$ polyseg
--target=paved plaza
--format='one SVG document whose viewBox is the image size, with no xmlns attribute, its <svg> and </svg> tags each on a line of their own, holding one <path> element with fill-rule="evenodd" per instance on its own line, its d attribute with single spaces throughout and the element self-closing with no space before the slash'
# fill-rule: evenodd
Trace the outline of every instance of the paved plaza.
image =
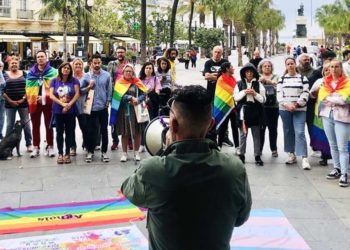
<svg viewBox="0 0 350 250">
<path fill-rule="evenodd" d="M 253 201 L 253 208 L 269 208 L 280 209 L 312 249 L 350 249 L 350 188 L 339 188 L 337 180 L 327 180 L 326 175 L 331 168 L 331 164 L 327 167 L 322 167 L 317 164 L 320 158 L 309 156 L 312 171 L 304 171 L 301 167 L 301 159 L 297 160 L 299 165 L 287 166 L 283 163 L 287 156 L 283 151 L 283 133 L 280 119 L 278 140 L 279 158 L 272 158 L 267 138 L 262 158 L 265 163 L 263 167 L 255 167 L 252 146 L 253 145 L 251 135 L 248 136 L 248 152 L 246 156 L 246 166 L 252 191 Z M 29 154 L 24 152 L 25 148 L 22 144 L 23 157 L 15 156 L 12 160 L 0 162 L 0 207 L 22 207 L 27 206 L 107 199 L 114 198 L 124 179 L 132 173 L 137 166 L 131 161 L 120 163 L 121 149 L 112 152 L 108 151 L 111 159 L 110 163 L 102 163 L 99 158 L 100 152 L 95 152 L 95 160 L 88 165 L 84 160 L 85 154 L 79 146 L 78 155 L 72 158 L 72 165 L 57 165 L 56 158 L 47 158 L 42 150 L 39 158 L 29 159 Z M 201 58 L 198 62 L 197 69 L 184 70 L 184 64 L 179 63 L 176 69 L 179 84 L 199 84 L 207 86 L 201 73 L 205 60 Z M 277 56 L 273 58 L 276 73 L 281 75 L 284 69 L 284 56 Z M 13 238 L 25 235 L 32 235 L 51 234 L 51 231 L 11 235 L 1 235 L 0 239 Z M 146 236 L 145 220 L 136 224 Z M 233 156 L 234 148 L 224 146 L 223 151 Z M 77 144 L 81 146 L 81 133 L 77 127 Z M 42 125 L 42 138 L 46 134 Z M 142 158 L 149 157 L 147 153 L 143 153 Z M 235 74 L 240 75 L 237 67 Z M 103 227 L 111 227 L 110 224 Z M 78 229 L 67 231 L 78 231 Z M 133 152 L 129 152 L 130 157 Z"/>
</svg>

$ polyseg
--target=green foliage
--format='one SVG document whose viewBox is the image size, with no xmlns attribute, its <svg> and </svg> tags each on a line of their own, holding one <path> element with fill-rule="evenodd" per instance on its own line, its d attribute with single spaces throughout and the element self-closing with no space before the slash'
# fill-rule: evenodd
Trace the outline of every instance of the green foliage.
<svg viewBox="0 0 350 250">
<path fill-rule="evenodd" d="M 126 25 L 127 29 L 127 33 L 132 37 L 136 39 L 140 39 L 141 31 L 140 33 L 141 17 L 141 1 L 137 0 L 120 0 L 119 3 L 120 8 L 123 12 L 122 18 L 124 21 Z"/>
<path fill-rule="evenodd" d="M 222 44 L 221 43 L 221 42 L 224 38 L 224 36 L 222 30 L 214 28 L 199 28 L 196 33 L 195 36 L 195 42 L 196 46 L 198 46 L 202 48 L 204 48 L 208 51 L 212 50 L 214 46 Z"/>
</svg>

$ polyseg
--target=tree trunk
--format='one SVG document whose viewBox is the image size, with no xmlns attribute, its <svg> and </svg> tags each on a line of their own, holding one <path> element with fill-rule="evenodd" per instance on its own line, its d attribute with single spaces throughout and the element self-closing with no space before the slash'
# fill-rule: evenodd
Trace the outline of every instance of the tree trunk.
<svg viewBox="0 0 350 250">
<path fill-rule="evenodd" d="M 175 26 L 176 16 L 177 8 L 179 0 L 174 0 L 172 10 L 171 20 L 170 27 L 170 47 L 174 47 L 174 42 Z"/>
<path fill-rule="evenodd" d="M 199 24 L 203 24 L 204 26 L 205 22 L 205 13 L 201 12 L 199 16 Z"/>
<path fill-rule="evenodd" d="M 141 3 L 141 35 L 140 39 L 141 59 L 142 64 L 146 62 L 146 43 L 147 39 L 146 26 L 146 0 L 142 0 Z"/>
<path fill-rule="evenodd" d="M 264 30 L 262 33 L 262 47 L 264 51 L 264 58 L 268 57 L 267 56 L 267 30 Z"/>
<path fill-rule="evenodd" d="M 272 42 L 272 56 L 276 55 L 275 54 L 275 33 L 273 30 L 271 35 L 272 37 L 271 44 Z"/>
<path fill-rule="evenodd" d="M 193 47 L 192 46 L 192 22 L 193 18 L 194 6 L 194 0 L 191 0 L 191 4 L 190 2 L 191 6 L 190 13 L 189 21 L 188 34 L 189 48 Z"/>
<path fill-rule="evenodd" d="M 269 54 L 268 52 L 269 56 L 270 58 L 272 55 L 273 42 L 272 33 L 272 29 L 269 29 Z"/>
<path fill-rule="evenodd" d="M 85 16 L 84 33 L 84 54 L 86 58 L 87 59 L 88 59 L 89 47 L 89 42 L 90 28 L 88 15 L 86 12 Z M 88 6 L 87 1 L 88 0 L 85 0 L 85 9 L 90 12 L 91 12 L 91 7 Z"/>
<path fill-rule="evenodd" d="M 234 21 L 235 33 L 236 31 L 237 47 L 238 63 L 238 67 L 239 67 L 243 66 L 242 55 L 241 35 L 243 30 L 242 23 L 238 21 Z"/>
<path fill-rule="evenodd" d="M 224 37 L 223 41 L 224 41 L 223 45 L 224 49 L 224 58 L 227 59 L 228 59 L 228 53 L 229 55 L 228 47 L 228 43 L 229 39 L 228 34 L 228 29 L 230 21 L 228 17 L 224 17 L 223 23 L 224 33 Z"/>
<path fill-rule="evenodd" d="M 63 17 L 64 18 L 63 35 L 63 61 L 66 62 L 67 62 L 67 27 L 68 13 L 69 15 L 68 11 L 68 7 L 66 6 L 65 5 Z"/>
<path fill-rule="evenodd" d="M 229 45 L 230 51 L 233 47 L 233 25 L 232 21 L 230 21 L 229 32 L 229 39 L 230 43 L 229 41 Z"/>
<path fill-rule="evenodd" d="M 214 6 L 212 11 L 213 13 L 213 28 L 216 28 L 217 27 L 216 20 L 216 9 Z"/>
</svg>

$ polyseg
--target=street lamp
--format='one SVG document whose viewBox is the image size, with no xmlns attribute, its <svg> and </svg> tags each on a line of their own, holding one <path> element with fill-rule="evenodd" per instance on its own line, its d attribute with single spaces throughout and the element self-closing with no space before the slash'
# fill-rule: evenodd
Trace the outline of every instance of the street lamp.
<svg viewBox="0 0 350 250">
<path fill-rule="evenodd" d="M 81 29 L 81 7 L 80 0 L 78 0 L 77 13 L 78 20 L 77 23 L 77 40 L 75 56 L 78 57 L 83 57 L 83 53 L 84 49 L 82 38 Z"/>
</svg>

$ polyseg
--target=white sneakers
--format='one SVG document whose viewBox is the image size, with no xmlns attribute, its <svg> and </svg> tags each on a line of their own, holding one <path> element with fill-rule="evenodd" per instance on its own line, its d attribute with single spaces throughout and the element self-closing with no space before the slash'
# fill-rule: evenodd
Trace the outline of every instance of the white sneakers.
<svg viewBox="0 0 350 250">
<path fill-rule="evenodd" d="M 305 170 L 311 170 L 311 167 L 309 163 L 308 158 L 304 157 L 303 159 L 302 157 L 302 168 Z"/>
<path fill-rule="evenodd" d="M 289 165 L 293 164 L 297 162 L 296 157 L 294 153 L 288 153 L 288 158 L 286 162 L 284 163 L 288 165 Z"/>
<path fill-rule="evenodd" d="M 55 154 L 54 150 L 52 146 L 47 146 L 46 153 L 47 156 L 50 157 L 54 157 L 55 155 Z"/>
<path fill-rule="evenodd" d="M 146 152 L 145 147 L 146 146 L 141 145 L 139 148 L 138 152 L 141 153 L 142 153 Z"/>
<path fill-rule="evenodd" d="M 140 161 L 140 156 L 138 152 L 136 152 L 134 158 L 135 156 L 134 160 L 135 158 L 135 161 Z"/>
<path fill-rule="evenodd" d="M 125 152 L 123 152 L 121 158 L 120 157 L 120 162 L 126 162 L 128 160 L 127 155 L 127 153 Z"/>
<path fill-rule="evenodd" d="M 40 155 L 40 151 L 38 147 L 36 146 L 35 145 L 30 155 L 30 158 L 35 158 L 39 156 Z"/>
<path fill-rule="evenodd" d="M 27 148 L 27 152 L 31 153 L 32 151 L 33 153 L 33 145 L 28 145 Z"/>
</svg>

